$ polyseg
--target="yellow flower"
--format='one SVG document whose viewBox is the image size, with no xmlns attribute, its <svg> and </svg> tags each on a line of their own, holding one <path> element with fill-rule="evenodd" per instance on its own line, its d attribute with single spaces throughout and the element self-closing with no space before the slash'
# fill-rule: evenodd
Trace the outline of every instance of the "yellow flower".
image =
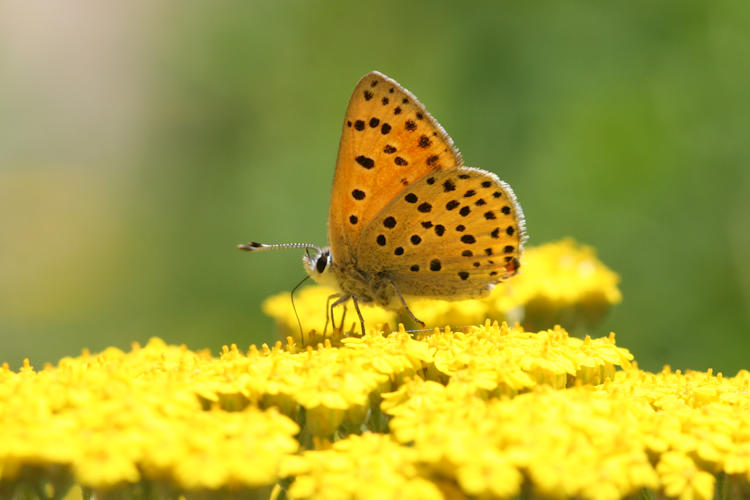
<svg viewBox="0 0 750 500">
<path fill-rule="evenodd" d="M 145 348 L 135 345 L 130 353 L 110 348 L 97 355 L 83 353 L 79 358 L 63 358 L 56 368 L 50 367 L 38 372 L 27 366 L 15 375 L 4 373 L 0 390 L 0 472 L 4 481 L 13 481 L 24 466 L 42 466 L 42 470 L 66 469 L 79 484 L 101 491 L 126 488 L 146 480 L 163 482 L 184 491 L 223 488 L 240 488 L 246 491 L 268 487 L 277 482 L 280 457 L 296 452 L 299 443 L 292 437 L 300 430 L 295 424 L 274 410 L 263 411 L 251 406 L 240 411 L 204 410 L 196 389 L 214 380 L 222 382 L 226 393 L 238 392 L 224 374 L 218 375 L 217 360 L 204 353 L 192 353 L 184 347 L 169 346 L 153 338 Z"/>
<path fill-rule="evenodd" d="M 713 498 L 714 492 L 715 477 L 707 472 L 700 470 L 690 458 L 678 452 L 667 452 L 661 456 L 657 469 L 663 485 L 663 491 L 667 496 L 684 500 L 707 500 Z"/>
<path fill-rule="evenodd" d="M 365 357 L 350 349 L 342 349 L 326 346 L 304 354 L 304 360 L 298 371 L 301 375 L 300 382 L 293 392 L 295 400 L 307 410 L 306 421 L 308 430 L 315 436 L 324 437 L 331 436 L 346 418 L 353 416 L 352 410 L 363 416 L 361 409 L 368 405 L 370 395 L 378 389 L 387 380 L 386 376 L 373 370 Z"/>
<path fill-rule="evenodd" d="M 525 309 L 524 326 L 531 330 L 547 328 L 556 324 L 562 324 L 571 331 L 592 325 L 599 321 L 612 305 L 619 303 L 623 299 L 617 286 L 619 279 L 618 275 L 606 267 L 597 259 L 595 251 L 590 247 L 576 244 L 571 238 L 560 241 L 527 248 L 522 257 L 522 266 L 518 278 L 508 281 L 507 286 L 513 292 L 497 296 L 497 309 L 502 312 L 511 310 L 521 303 Z"/>
<path fill-rule="evenodd" d="M 724 458 L 724 471 L 728 474 L 732 475 L 745 476 L 746 481 L 750 481 L 750 440 L 733 445 Z"/>
<path fill-rule="evenodd" d="M 616 346 L 613 337 L 609 339 L 583 340 L 569 337 L 566 331 L 559 328 L 537 333 L 526 332 L 518 327 L 510 328 L 506 325 L 491 324 L 488 320 L 483 326 L 470 329 L 468 333 L 444 331 L 435 333 L 424 339 L 434 350 L 434 371 L 428 366 L 427 377 L 443 382 L 473 384 L 477 389 L 493 395 L 512 395 L 529 389 L 539 384 L 562 388 L 575 383 L 601 383 L 604 379 L 613 377 L 617 366 L 628 366 L 632 356 L 627 350 Z"/>
<path fill-rule="evenodd" d="M 79 457 L 72 464 L 75 477 L 80 484 L 84 484 L 92 488 L 106 490 L 123 483 L 134 483 L 140 480 L 141 476 L 132 456 L 132 448 L 118 436 L 101 435 L 89 435 L 86 446 Z"/>
<path fill-rule="evenodd" d="M 498 450 L 490 447 L 483 447 L 476 451 L 475 460 L 460 465 L 456 471 L 456 478 L 462 490 L 467 494 L 473 496 L 493 496 L 497 498 L 512 498 L 519 494 L 523 480 L 523 476 L 514 465 L 509 457 Z"/>
<path fill-rule="evenodd" d="M 282 469 L 282 476 L 293 476 L 294 480 L 288 491 L 288 498 L 293 499 L 332 499 L 353 498 L 365 500 L 396 499 L 442 499 L 443 495 L 435 484 L 420 476 L 415 460 L 414 450 L 394 443 L 388 435 L 366 433 L 360 436 L 351 436 L 335 443 L 330 450 L 308 451 L 297 457 L 291 457 L 286 460 Z"/>
<path fill-rule="evenodd" d="M 410 335 L 406 333 L 401 325 L 398 331 L 385 336 L 378 332 L 373 332 L 362 337 L 352 337 L 344 339 L 343 343 L 346 349 L 356 353 L 366 359 L 378 373 L 388 376 L 392 381 L 397 382 L 405 377 L 410 377 L 424 368 L 426 364 L 432 362 L 432 350 L 427 342 L 414 340 Z"/>
<path fill-rule="evenodd" d="M 602 388 L 578 387 L 560 391 L 545 387 L 511 398 L 486 400 L 453 384 L 447 386 L 415 378 L 393 393 L 384 395 L 383 409 L 393 416 L 390 426 L 393 435 L 399 442 L 412 445 L 422 463 L 440 477 L 453 477 L 466 493 L 480 496 L 491 493 L 503 499 L 516 495 L 523 475 L 531 479 L 530 487 L 539 495 L 547 497 L 619 498 L 633 494 L 642 488 L 658 488 L 658 478 L 645 451 L 638 425 L 642 409 L 636 405 L 630 413 L 630 399 L 627 395 L 613 396 Z M 505 490 L 489 483 L 489 478 L 502 477 Z"/>
</svg>

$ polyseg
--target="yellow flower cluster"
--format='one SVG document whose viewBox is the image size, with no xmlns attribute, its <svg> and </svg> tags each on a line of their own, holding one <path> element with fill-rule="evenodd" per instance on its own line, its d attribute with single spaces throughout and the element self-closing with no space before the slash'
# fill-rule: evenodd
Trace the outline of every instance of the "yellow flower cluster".
<svg viewBox="0 0 750 500">
<path fill-rule="evenodd" d="M 638 370 L 629 351 L 616 345 L 614 335 L 597 339 L 572 337 L 559 327 L 534 333 L 488 321 L 461 333 L 447 329 L 410 335 L 402 329 L 389 334 L 373 331 L 362 337 L 345 338 L 337 348 L 326 342 L 314 348 L 292 341 L 240 351 L 236 346 L 225 347 L 218 357 L 154 340 L 125 352 L 112 348 L 98 354 L 85 353 L 37 371 L 27 364 L 18 371 L 0 366 L 0 498 L 61 498 L 69 491 L 67 498 L 219 498 L 360 499 L 547 498 L 611 499 L 660 496 L 679 499 L 744 498 L 750 496 L 750 371 L 726 378 L 720 374 L 664 370 L 656 374 Z"/>
<path fill-rule="evenodd" d="M 580 331 L 598 322 L 611 307 L 622 300 L 618 285 L 619 277 L 598 260 L 593 248 L 575 243 L 571 238 L 560 241 L 527 248 L 522 255 L 521 272 L 510 280 L 495 287 L 487 298 L 452 301 L 434 300 L 419 298 L 406 298 L 411 310 L 430 328 L 447 324 L 461 326 L 482 323 L 486 319 L 513 322 L 519 321 L 529 330 L 535 331 L 559 324 L 570 330 Z M 305 337 L 301 340 L 298 322 L 288 293 L 279 294 L 266 300 L 263 305 L 264 312 L 275 319 L 282 337 L 292 336 L 306 345 L 314 345 L 329 337 L 336 343 L 343 332 L 359 332 L 359 324 L 356 314 L 351 307 L 336 310 L 335 326 L 344 325 L 335 333 L 330 323 L 326 323 L 327 312 L 325 304 L 335 290 L 317 285 L 302 289 L 295 300 Z M 407 316 L 375 306 L 362 305 L 362 313 L 368 325 L 392 330 L 398 322 L 414 325 Z"/>
<path fill-rule="evenodd" d="M 619 276 L 597 259 L 595 250 L 591 247 L 577 244 L 574 240 L 568 238 L 560 241 L 527 248 L 523 253 L 521 272 L 507 283 L 508 292 L 497 297 L 497 307 L 499 311 L 510 311 L 521 304 L 524 310 L 523 323 L 527 329 L 534 331 L 558 324 L 565 326 L 568 330 L 584 330 L 599 321 L 611 306 L 621 302 L 622 296 L 618 288 Z"/>
<path fill-rule="evenodd" d="M 12 372 L 6 364 L 0 370 L 0 485 L 12 486 L 27 496 L 45 481 L 56 497 L 73 481 L 93 490 L 133 489 L 146 480 L 152 480 L 164 491 L 209 491 L 241 489 L 267 498 L 269 489 L 277 482 L 280 458 L 299 449 L 295 437 L 300 427 L 274 409 L 263 411 L 255 407 L 236 412 L 227 411 L 216 405 L 204 405 L 195 392 L 202 380 L 221 380 L 221 366 L 207 353 L 194 353 L 183 347 L 171 347 L 154 338 L 145 348 L 134 347 L 129 354 L 112 347 L 97 355 L 85 353 L 79 357 L 62 359 L 57 366 L 36 371 L 27 364 L 18 372 Z"/>
<path fill-rule="evenodd" d="M 539 385 L 561 388 L 579 383 L 599 383 L 614 375 L 616 367 L 628 366 L 632 356 L 627 350 L 616 346 L 613 337 L 595 340 L 573 338 L 560 328 L 538 333 L 533 333 L 487 321 L 483 326 L 470 328 L 470 332 L 437 331 L 414 338 L 402 329 L 386 336 L 374 331 L 362 337 L 345 338 L 341 347 L 333 347 L 327 342 L 315 349 L 298 347 L 290 341 L 283 349 L 280 343 L 272 349 L 251 347 L 247 354 L 240 353 L 235 347 L 225 348 L 218 363 L 207 362 L 202 369 L 203 373 L 221 372 L 222 377 L 204 378 L 193 386 L 203 400 L 219 402 L 223 408 L 238 409 L 249 403 L 264 408 L 275 407 L 303 426 L 303 434 L 327 439 L 349 433 L 382 417 L 377 403 L 383 394 L 400 386 L 405 379 L 417 377 L 466 387 L 487 397 L 517 394 Z"/>
<path fill-rule="evenodd" d="M 750 486 L 750 373 L 743 371 L 733 378 L 695 372 L 648 374 L 633 368 L 617 373 L 613 379 L 597 386 L 579 385 L 560 391 L 544 385 L 516 397 L 486 398 L 460 384 L 442 384 L 417 378 L 411 379 L 394 392 L 384 395 L 383 410 L 392 417 L 389 435 L 350 436 L 327 450 L 313 450 L 284 461 L 283 471 L 297 478 L 288 492 L 291 499 L 352 498 L 498 498 L 561 498 L 616 499 L 640 496 L 651 497 L 657 491 L 668 498 L 699 499 L 749 497 Z M 397 494 L 380 495 L 377 485 L 396 488 Z M 365 484 L 369 486 L 353 493 L 351 488 Z"/>
</svg>

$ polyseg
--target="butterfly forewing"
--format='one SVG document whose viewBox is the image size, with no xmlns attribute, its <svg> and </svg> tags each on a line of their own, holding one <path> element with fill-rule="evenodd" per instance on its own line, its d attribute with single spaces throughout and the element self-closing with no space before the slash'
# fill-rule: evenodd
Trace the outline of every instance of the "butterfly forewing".
<svg viewBox="0 0 750 500">
<path fill-rule="evenodd" d="M 493 284 L 515 274 L 525 236 L 524 217 L 511 188 L 490 172 L 466 167 L 433 172 L 406 187 L 381 210 L 363 231 L 357 249 L 359 267 L 367 274 L 381 273 L 397 284 L 402 294 L 441 297 L 479 296 Z"/>
<path fill-rule="evenodd" d="M 332 255 L 340 263 L 353 261 L 360 246 L 360 233 L 385 206 L 411 185 L 431 172 L 453 169 L 461 165 L 461 158 L 451 139 L 411 93 L 392 80 L 378 72 L 372 72 L 362 78 L 355 89 L 346 112 L 335 172 L 329 213 L 328 230 Z"/>
</svg>

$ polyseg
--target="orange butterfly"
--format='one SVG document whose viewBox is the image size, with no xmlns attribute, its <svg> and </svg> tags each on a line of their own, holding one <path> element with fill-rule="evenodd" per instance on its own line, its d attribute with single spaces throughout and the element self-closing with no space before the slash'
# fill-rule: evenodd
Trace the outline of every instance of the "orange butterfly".
<svg viewBox="0 0 750 500">
<path fill-rule="evenodd" d="M 520 255 L 526 238 L 523 213 L 511 188 L 491 172 L 463 166 L 463 161 L 451 138 L 415 97 L 395 81 L 378 72 L 370 72 L 359 81 L 350 100 L 344 120 L 331 197 L 328 224 L 329 248 L 306 244 L 269 245 L 252 242 L 237 248 L 250 251 L 284 248 L 302 248 L 315 250 L 302 258 L 309 276 L 319 283 L 332 286 L 339 291 L 333 307 L 352 298 L 364 334 L 364 322 L 358 302 L 372 302 L 392 310 L 404 307 L 414 320 L 421 323 L 408 308 L 404 295 L 446 299 L 463 299 L 484 296 L 499 282 L 518 272 Z"/>
</svg>

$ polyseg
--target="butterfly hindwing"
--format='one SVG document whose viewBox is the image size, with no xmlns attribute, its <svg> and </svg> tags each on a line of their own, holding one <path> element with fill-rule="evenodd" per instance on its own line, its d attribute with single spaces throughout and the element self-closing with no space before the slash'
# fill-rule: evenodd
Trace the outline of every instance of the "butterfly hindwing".
<svg viewBox="0 0 750 500">
<path fill-rule="evenodd" d="M 345 115 L 329 209 L 328 234 L 332 254 L 338 262 L 351 262 L 355 256 L 362 231 L 385 206 L 415 182 L 429 173 L 456 168 L 462 164 L 461 157 L 449 136 L 409 91 L 379 72 L 373 72 L 364 76 L 355 88 Z"/>
<path fill-rule="evenodd" d="M 491 285 L 515 274 L 525 236 L 524 217 L 511 188 L 491 173 L 478 169 L 463 167 L 433 172 L 411 184 L 387 204 L 363 230 L 357 249 L 358 265 L 368 275 L 379 274 L 398 284 L 401 294 L 440 297 L 466 297 L 482 295 Z"/>
</svg>

